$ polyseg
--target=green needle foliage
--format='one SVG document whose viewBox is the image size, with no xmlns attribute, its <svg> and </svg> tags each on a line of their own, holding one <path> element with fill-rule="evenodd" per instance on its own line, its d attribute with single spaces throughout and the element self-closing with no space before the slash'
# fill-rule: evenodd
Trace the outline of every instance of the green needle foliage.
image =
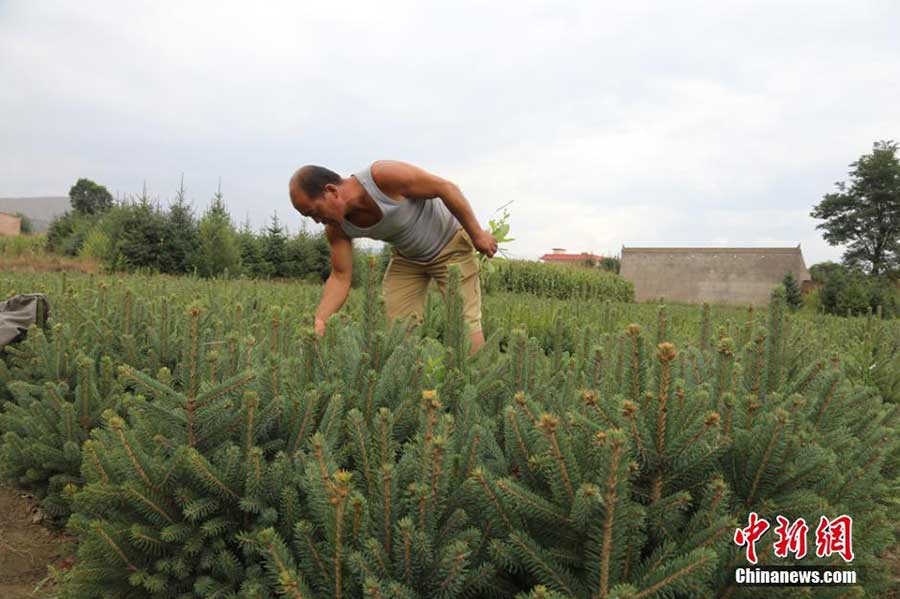
<svg viewBox="0 0 900 599">
<path fill-rule="evenodd" d="M 67 598 L 433 598 L 581 599 L 753 597 L 755 589 L 732 586 L 732 569 L 747 562 L 731 538 L 753 510 L 765 519 L 853 515 L 856 565 L 867 573 L 859 590 L 872 595 L 888 589 L 897 507 L 892 501 L 900 473 L 895 397 L 897 324 L 872 317 L 842 321 L 819 314 L 810 321 L 786 311 L 784 289 L 775 289 L 767 311 L 580 302 L 569 304 L 509 295 L 487 323 L 488 343 L 470 358 L 456 271 L 451 273 L 447 299 L 429 299 L 424 323 L 386 326 L 373 260 L 366 283 L 328 324 L 324 338 L 315 335 L 310 317 L 320 288 L 247 282 L 133 277 L 123 280 L 37 276 L 0 280 L 0 294 L 24 287 L 48 291 L 54 304 L 52 327 L 7 350 L 2 366 L 1 475 L 42 495 L 45 507 L 78 538 L 78 560 L 63 594 Z M 769 535 L 758 547 L 762 563 L 775 563 Z M 837 597 L 847 589 L 822 589 L 820 597 Z M 770 597 L 790 597 L 793 590 L 773 588 Z M 835 564 L 810 555 L 802 564 Z"/>
</svg>

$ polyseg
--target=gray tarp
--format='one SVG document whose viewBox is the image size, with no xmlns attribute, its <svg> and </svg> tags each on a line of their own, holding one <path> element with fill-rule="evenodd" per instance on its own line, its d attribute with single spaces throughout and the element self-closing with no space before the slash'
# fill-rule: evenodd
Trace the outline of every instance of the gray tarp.
<svg viewBox="0 0 900 599">
<path fill-rule="evenodd" d="M 17 295 L 0 303 L 0 348 L 25 336 L 31 325 L 37 323 L 40 327 L 45 325 L 49 311 L 49 304 L 46 295 L 36 293 Z"/>
</svg>

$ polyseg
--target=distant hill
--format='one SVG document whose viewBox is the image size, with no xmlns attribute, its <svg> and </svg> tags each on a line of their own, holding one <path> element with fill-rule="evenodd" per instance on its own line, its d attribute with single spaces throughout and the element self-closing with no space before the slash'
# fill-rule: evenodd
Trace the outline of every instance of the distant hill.
<svg viewBox="0 0 900 599">
<path fill-rule="evenodd" d="M 13 214 L 20 212 L 29 218 L 32 222 L 36 232 L 45 232 L 53 219 L 67 211 L 71 206 L 69 197 L 25 197 L 23 198 L 0 198 L 0 211 Z"/>
</svg>

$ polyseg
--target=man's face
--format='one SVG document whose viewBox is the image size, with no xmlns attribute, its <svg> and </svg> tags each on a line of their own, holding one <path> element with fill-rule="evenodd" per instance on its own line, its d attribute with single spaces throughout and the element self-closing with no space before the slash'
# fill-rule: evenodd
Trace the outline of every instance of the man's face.
<svg viewBox="0 0 900 599">
<path fill-rule="evenodd" d="M 339 187 L 329 183 L 321 196 L 311 199 L 300 189 L 295 184 L 290 187 L 290 195 L 293 206 L 301 215 L 311 218 L 317 223 L 324 224 L 339 224 L 344 218 L 343 210 L 341 210 L 342 202 Z"/>
</svg>

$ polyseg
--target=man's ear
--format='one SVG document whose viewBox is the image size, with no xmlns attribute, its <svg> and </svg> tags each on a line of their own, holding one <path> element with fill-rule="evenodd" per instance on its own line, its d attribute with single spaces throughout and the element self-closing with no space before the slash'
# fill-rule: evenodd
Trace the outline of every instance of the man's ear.
<svg viewBox="0 0 900 599">
<path fill-rule="evenodd" d="M 338 189 L 336 185 L 331 183 L 326 183 L 323 189 L 325 193 L 329 192 L 335 194 L 337 193 Z M 324 197 L 324 194 L 320 197 Z"/>
</svg>

